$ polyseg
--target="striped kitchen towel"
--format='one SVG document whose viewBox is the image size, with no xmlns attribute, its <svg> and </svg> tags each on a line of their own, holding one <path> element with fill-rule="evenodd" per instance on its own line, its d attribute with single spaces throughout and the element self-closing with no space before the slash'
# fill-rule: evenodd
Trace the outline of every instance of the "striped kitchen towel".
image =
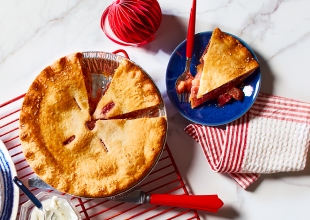
<svg viewBox="0 0 310 220">
<path fill-rule="evenodd" d="M 248 112 L 238 119 L 228 124 L 225 130 L 216 127 L 212 127 L 195 124 L 190 124 L 184 130 L 201 145 L 204 153 L 211 169 L 216 172 L 227 173 L 242 187 L 246 188 L 256 181 L 261 173 L 271 173 L 280 172 L 299 171 L 304 169 L 306 162 L 307 154 L 310 143 L 310 103 L 307 103 L 281 97 L 260 93 L 255 102 Z"/>
</svg>

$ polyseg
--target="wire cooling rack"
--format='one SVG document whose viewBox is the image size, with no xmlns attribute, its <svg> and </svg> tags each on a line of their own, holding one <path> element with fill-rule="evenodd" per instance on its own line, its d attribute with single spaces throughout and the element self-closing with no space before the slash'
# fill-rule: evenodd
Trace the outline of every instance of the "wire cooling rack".
<svg viewBox="0 0 310 220">
<path fill-rule="evenodd" d="M 104 199 L 84 199 L 73 197 L 71 197 L 71 200 L 81 214 L 83 220 L 116 219 L 200 219 L 198 214 L 195 210 L 147 204 L 140 205 L 115 201 Z M 4 143 L 9 151 L 16 168 L 18 176 L 25 184 L 29 178 L 36 175 L 29 166 L 22 152 L 19 136 L 19 115 L 24 95 L 22 95 L 0 105 L 0 138 Z M 182 179 L 167 144 L 158 163 L 150 174 L 140 185 L 142 190 L 149 193 L 155 193 L 176 194 L 180 195 L 185 194 L 189 194 Z M 22 193 L 20 193 L 19 207 L 29 199 Z M 45 190 L 35 188 L 31 188 L 31 191 L 35 194 Z M 19 210 L 18 212 L 17 220 L 19 217 Z M 48 192 L 52 192 L 50 189 Z"/>
</svg>

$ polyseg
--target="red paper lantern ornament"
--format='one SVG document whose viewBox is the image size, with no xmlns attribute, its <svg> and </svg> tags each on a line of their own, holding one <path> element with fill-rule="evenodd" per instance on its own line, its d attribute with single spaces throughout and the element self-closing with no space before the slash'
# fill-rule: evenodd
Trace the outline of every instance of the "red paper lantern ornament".
<svg viewBox="0 0 310 220">
<path fill-rule="evenodd" d="M 162 14 L 160 6 L 157 0 L 116 0 L 105 10 L 102 16 L 101 21 L 101 26 L 106 35 L 112 40 L 117 43 L 124 45 L 131 45 L 135 46 L 145 44 L 153 40 L 162 20 Z M 106 18 L 108 18 L 108 24 L 113 33 L 118 39 L 108 34 L 104 27 L 107 25 Z"/>
</svg>

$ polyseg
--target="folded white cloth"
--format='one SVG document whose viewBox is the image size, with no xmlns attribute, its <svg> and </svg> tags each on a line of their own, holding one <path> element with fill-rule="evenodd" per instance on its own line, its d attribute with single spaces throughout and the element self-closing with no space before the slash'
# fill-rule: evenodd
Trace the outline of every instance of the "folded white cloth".
<svg viewBox="0 0 310 220">
<path fill-rule="evenodd" d="M 258 179 L 260 173 L 265 173 L 286 172 L 303 170 L 306 163 L 307 154 L 310 142 L 310 103 L 307 103 L 281 97 L 260 93 L 254 104 L 247 113 L 235 121 L 228 124 L 225 130 L 215 127 L 204 126 L 196 124 L 190 124 L 184 130 L 200 144 L 213 171 L 227 173 L 233 177 L 243 188 L 246 188 Z"/>
</svg>

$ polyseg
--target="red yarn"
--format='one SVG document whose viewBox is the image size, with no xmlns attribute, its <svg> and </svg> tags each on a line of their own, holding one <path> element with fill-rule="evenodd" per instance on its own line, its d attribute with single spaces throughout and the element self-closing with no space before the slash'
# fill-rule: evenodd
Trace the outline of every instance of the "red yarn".
<svg viewBox="0 0 310 220">
<path fill-rule="evenodd" d="M 109 7 L 108 19 L 111 29 L 115 35 L 121 40 L 128 43 L 136 43 L 149 42 L 153 40 L 156 32 L 161 24 L 162 14 L 160 6 L 157 0 L 115 0 Z"/>
</svg>

